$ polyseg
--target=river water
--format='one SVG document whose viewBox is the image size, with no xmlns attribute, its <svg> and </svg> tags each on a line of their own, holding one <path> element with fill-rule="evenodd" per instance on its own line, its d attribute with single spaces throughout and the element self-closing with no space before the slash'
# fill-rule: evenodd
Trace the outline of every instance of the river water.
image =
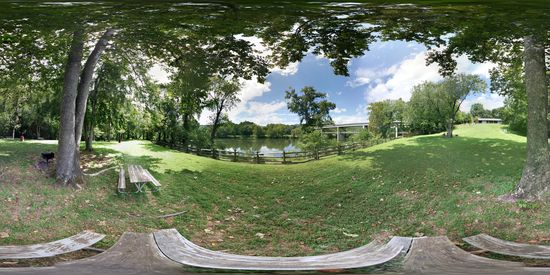
<svg viewBox="0 0 550 275">
<path fill-rule="evenodd" d="M 228 138 L 226 139 L 216 139 L 215 144 L 217 148 L 226 150 L 230 151 L 237 150 L 238 152 L 249 153 L 259 152 L 261 154 L 275 154 L 282 153 L 283 150 L 287 152 L 299 152 L 300 150 L 297 144 L 297 140 L 291 139 L 282 138 L 278 139 L 262 138 Z"/>
</svg>

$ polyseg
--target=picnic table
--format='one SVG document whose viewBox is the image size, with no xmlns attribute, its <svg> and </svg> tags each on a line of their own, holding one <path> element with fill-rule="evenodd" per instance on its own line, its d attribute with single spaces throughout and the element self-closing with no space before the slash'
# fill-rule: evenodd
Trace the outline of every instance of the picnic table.
<svg viewBox="0 0 550 275">
<path fill-rule="evenodd" d="M 148 183 L 154 184 L 153 185 L 157 191 L 160 190 L 161 184 L 152 176 L 150 172 L 139 165 L 128 165 L 128 171 L 130 182 L 135 185 L 137 189 L 136 193 L 140 193 L 143 192 L 143 187 Z M 122 168 L 120 173 L 119 182 L 119 192 L 125 189 L 125 182 L 124 169 Z"/>
</svg>

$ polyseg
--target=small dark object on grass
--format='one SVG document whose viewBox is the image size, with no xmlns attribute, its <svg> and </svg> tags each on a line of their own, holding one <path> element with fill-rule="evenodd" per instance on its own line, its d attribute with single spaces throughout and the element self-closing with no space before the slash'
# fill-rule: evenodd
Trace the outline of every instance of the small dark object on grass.
<svg viewBox="0 0 550 275">
<path fill-rule="evenodd" d="M 179 212 L 171 214 L 170 214 L 159 216 L 157 217 L 160 218 L 167 218 L 176 216 L 181 215 L 187 212 L 188 211 L 181 211 L 183 212 Z"/>
<path fill-rule="evenodd" d="M 54 159 L 55 156 L 53 152 L 49 152 L 51 153 L 41 153 L 43 159 L 46 160 L 46 161 L 49 165 L 49 160 Z"/>
</svg>

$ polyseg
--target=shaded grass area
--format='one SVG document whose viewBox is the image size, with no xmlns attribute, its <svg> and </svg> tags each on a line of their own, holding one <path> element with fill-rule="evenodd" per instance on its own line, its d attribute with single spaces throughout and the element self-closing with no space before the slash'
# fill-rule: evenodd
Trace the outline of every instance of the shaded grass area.
<svg viewBox="0 0 550 275">
<path fill-rule="evenodd" d="M 278 166 L 223 162 L 166 149 L 144 141 L 132 141 L 120 143 L 96 143 L 96 155 L 112 159 L 111 164 L 139 164 L 150 170 L 164 187 L 159 194 L 120 196 L 116 194 L 117 172 L 113 170 L 92 178 L 79 191 L 57 187 L 52 179 L 31 167 L 41 151 L 56 150 L 56 144 L 25 142 L 0 141 L 0 224 L 9 237 L 0 239 L 0 244 L 20 244 L 54 240 L 88 229 L 109 235 L 98 246 L 104 248 L 111 246 L 124 231 L 151 232 L 157 229 L 174 227 L 191 240 L 208 248 L 252 255 L 274 255 L 281 256 L 308 255 L 333 252 L 360 246 L 375 238 L 386 238 L 392 235 L 416 236 L 425 235 L 446 235 L 458 242 L 462 237 L 484 232 L 503 239 L 544 242 L 550 238 L 549 210 L 548 203 L 504 203 L 496 200 L 497 196 L 512 191 L 521 174 L 525 152 L 525 138 L 507 133 L 498 125 L 459 126 L 456 139 L 444 139 L 440 135 L 422 136 L 397 140 L 340 156 L 298 165 Z M 185 211 L 184 215 L 161 219 L 156 216 Z"/>
</svg>

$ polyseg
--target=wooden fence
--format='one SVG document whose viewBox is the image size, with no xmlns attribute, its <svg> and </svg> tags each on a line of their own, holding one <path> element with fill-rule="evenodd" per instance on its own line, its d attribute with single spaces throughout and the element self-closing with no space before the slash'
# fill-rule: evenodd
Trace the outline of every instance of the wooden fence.
<svg viewBox="0 0 550 275">
<path fill-rule="evenodd" d="M 273 153 L 245 152 L 205 148 L 197 148 L 190 146 L 185 146 L 181 144 L 171 144 L 163 142 L 157 142 L 158 145 L 185 152 L 195 154 L 199 156 L 203 156 L 225 161 L 254 163 L 259 164 L 283 164 L 302 163 L 334 155 L 340 155 L 350 151 L 354 151 L 358 149 L 365 148 L 385 142 L 391 139 L 378 139 L 376 140 L 343 144 L 337 146 L 329 147 L 314 151 L 283 151 L 279 153 Z"/>
</svg>

